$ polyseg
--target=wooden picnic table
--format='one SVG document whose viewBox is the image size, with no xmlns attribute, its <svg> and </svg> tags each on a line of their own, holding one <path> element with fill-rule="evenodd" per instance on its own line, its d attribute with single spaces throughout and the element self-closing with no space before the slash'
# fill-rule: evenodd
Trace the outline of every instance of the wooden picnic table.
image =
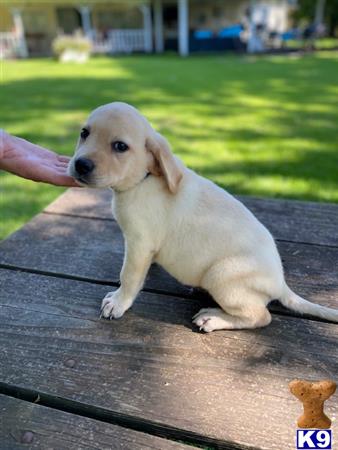
<svg viewBox="0 0 338 450">
<path fill-rule="evenodd" d="M 152 267 L 143 290 L 132 308 L 118 321 L 99 320 L 100 302 L 106 293 L 117 286 L 123 255 L 123 239 L 110 211 L 110 192 L 81 189 L 70 189 L 22 228 L 0 244 L 0 339 L 1 353 L 0 376 L 0 449 L 34 448 L 45 449 L 186 449 L 198 446 L 205 448 L 286 450 L 295 448 L 296 419 L 301 414 L 301 404 L 289 393 L 288 384 L 293 378 L 338 380 L 338 325 L 311 318 L 300 317 L 272 302 L 273 321 L 268 327 L 255 330 L 219 331 L 208 334 L 201 333 L 190 324 L 192 316 L 211 301 L 203 292 L 181 285 L 156 265 Z M 338 308 L 338 205 L 242 197 L 243 201 L 274 234 L 283 259 L 288 283 L 300 294 L 323 305 Z M 331 419 L 338 416 L 337 394 L 327 401 L 326 410 Z M 333 421 L 333 433 L 338 440 L 338 423 Z"/>
</svg>

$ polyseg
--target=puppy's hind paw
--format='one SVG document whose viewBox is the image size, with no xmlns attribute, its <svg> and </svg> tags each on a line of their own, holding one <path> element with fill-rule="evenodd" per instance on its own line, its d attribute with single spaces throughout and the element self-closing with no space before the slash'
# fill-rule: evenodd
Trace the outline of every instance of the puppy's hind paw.
<svg viewBox="0 0 338 450">
<path fill-rule="evenodd" d="M 202 308 L 197 314 L 193 316 L 193 323 L 198 327 L 200 331 L 203 331 L 208 333 L 217 330 L 227 328 L 228 323 L 224 319 L 226 316 L 224 312 L 218 308 Z"/>
</svg>

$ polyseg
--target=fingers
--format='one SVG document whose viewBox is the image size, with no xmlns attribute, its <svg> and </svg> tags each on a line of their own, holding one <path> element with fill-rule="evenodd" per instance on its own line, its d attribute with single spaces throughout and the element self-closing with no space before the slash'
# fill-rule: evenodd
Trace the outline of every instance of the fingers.
<svg viewBox="0 0 338 450">
<path fill-rule="evenodd" d="M 55 167 L 65 170 L 66 170 L 69 164 L 69 162 L 56 162 L 55 165 Z"/>
<path fill-rule="evenodd" d="M 59 155 L 54 152 L 17 137 L 13 137 L 11 145 L 11 153 L 7 152 L 7 156 L 1 160 L 1 168 L 24 178 L 39 182 L 49 183 L 53 185 L 69 187 L 74 186 L 79 186 L 72 177 L 67 175 L 67 168 L 71 158 L 63 155 Z"/>
<path fill-rule="evenodd" d="M 71 158 L 66 156 L 61 155 L 57 155 L 57 158 L 58 162 L 68 164 Z"/>
<path fill-rule="evenodd" d="M 50 181 L 45 181 L 58 186 L 75 187 L 79 187 L 79 186 L 74 179 L 68 175 L 66 171 L 67 165 L 63 166 L 56 167 L 54 173 L 50 173 Z"/>
<path fill-rule="evenodd" d="M 76 182 L 72 177 L 65 175 L 60 175 L 53 177 L 53 180 L 51 180 L 50 184 L 54 184 L 55 186 L 72 187 L 81 187 L 80 185 L 76 183 Z"/>
<path fill-rule="evenodd" d="M 43 160 L 51 162 L 53 161 L 62 164 L 68 164 L 71 158 L 67 156 L 63 155 L 59 155 L 59 154 L 51 150 L 33 143 L 24 139 L 14 136 L 12 145 L 15 150 L 22 155 L 27 151 L 30 156 L 34 156 Z"/>
<path fill-rule="evenodd" d="M 58 167 L 55 161 L 44 160 L 43 162 L 35 162 L 35 164 L 29 166 L 30 170 L 25 172 L 24 177 L 31 179 L 35 181 L 39 181 L 57 186 L 72 187 L 79 186 L 71 176 L 67 175 L 67 165 L 62 165 Z"/>
<path fill-rule="evenodd" d="M 52 159 L 56 157 L 57 155 L 56 153 L 46 148 L 45 148 L 19 137 L 14 137 L 15 140 L 13 145 L 16 150 L 20 151 L 26 151 L 38 157 L 40 157 L 46 159 Z"/>
<path fill-rule="evenodd" d="M 55 166 L 59 171 L 64 171 L 65 173 L 66 174 L 71 158 L 67 157 L 68 156 L 57 155 Z"/>
<path fill-rule="evenodd" d="M 65 171 L 60 170 L 56 170 L 50 169 L 51 170 L 46 170 L 43 175 L 44 176 L 41 176 L 39 181 L 40 181 L 57 186 L 72 187 L 79 187 L 79 186 L 73 178 L 67 175 Z"/>
</svg>

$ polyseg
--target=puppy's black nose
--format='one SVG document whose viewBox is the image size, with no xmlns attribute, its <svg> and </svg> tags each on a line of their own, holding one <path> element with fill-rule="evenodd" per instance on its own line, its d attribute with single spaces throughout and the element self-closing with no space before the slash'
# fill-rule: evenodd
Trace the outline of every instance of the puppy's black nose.
<svg viewBox="0 0 338 450">
<path fill-rule="evenodd" d="M 92 160 L 85 158 L 78 158 L 75 162 L 75 168 L 77 173 L 82 176 L 87 175 L 92 172 L 95 166 Z"/>
</svg>

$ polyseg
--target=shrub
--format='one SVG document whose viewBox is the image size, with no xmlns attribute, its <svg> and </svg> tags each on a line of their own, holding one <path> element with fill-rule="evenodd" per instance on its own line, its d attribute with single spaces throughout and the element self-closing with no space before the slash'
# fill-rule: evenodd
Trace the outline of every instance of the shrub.
<svg viewBox="0 0 338 450">
<path fill-rule="evenodd" d="M 70 50 L 75 52 L 84 53 L 90 53 L 92 46 L 91 41 L 87 38 L 81 35 L 76 34 L 72 36 L 65 35 L 61 35 L 55 38 L 52 44 L 53 53 L 59 58 L 66 50 Z"/>
</svg>

